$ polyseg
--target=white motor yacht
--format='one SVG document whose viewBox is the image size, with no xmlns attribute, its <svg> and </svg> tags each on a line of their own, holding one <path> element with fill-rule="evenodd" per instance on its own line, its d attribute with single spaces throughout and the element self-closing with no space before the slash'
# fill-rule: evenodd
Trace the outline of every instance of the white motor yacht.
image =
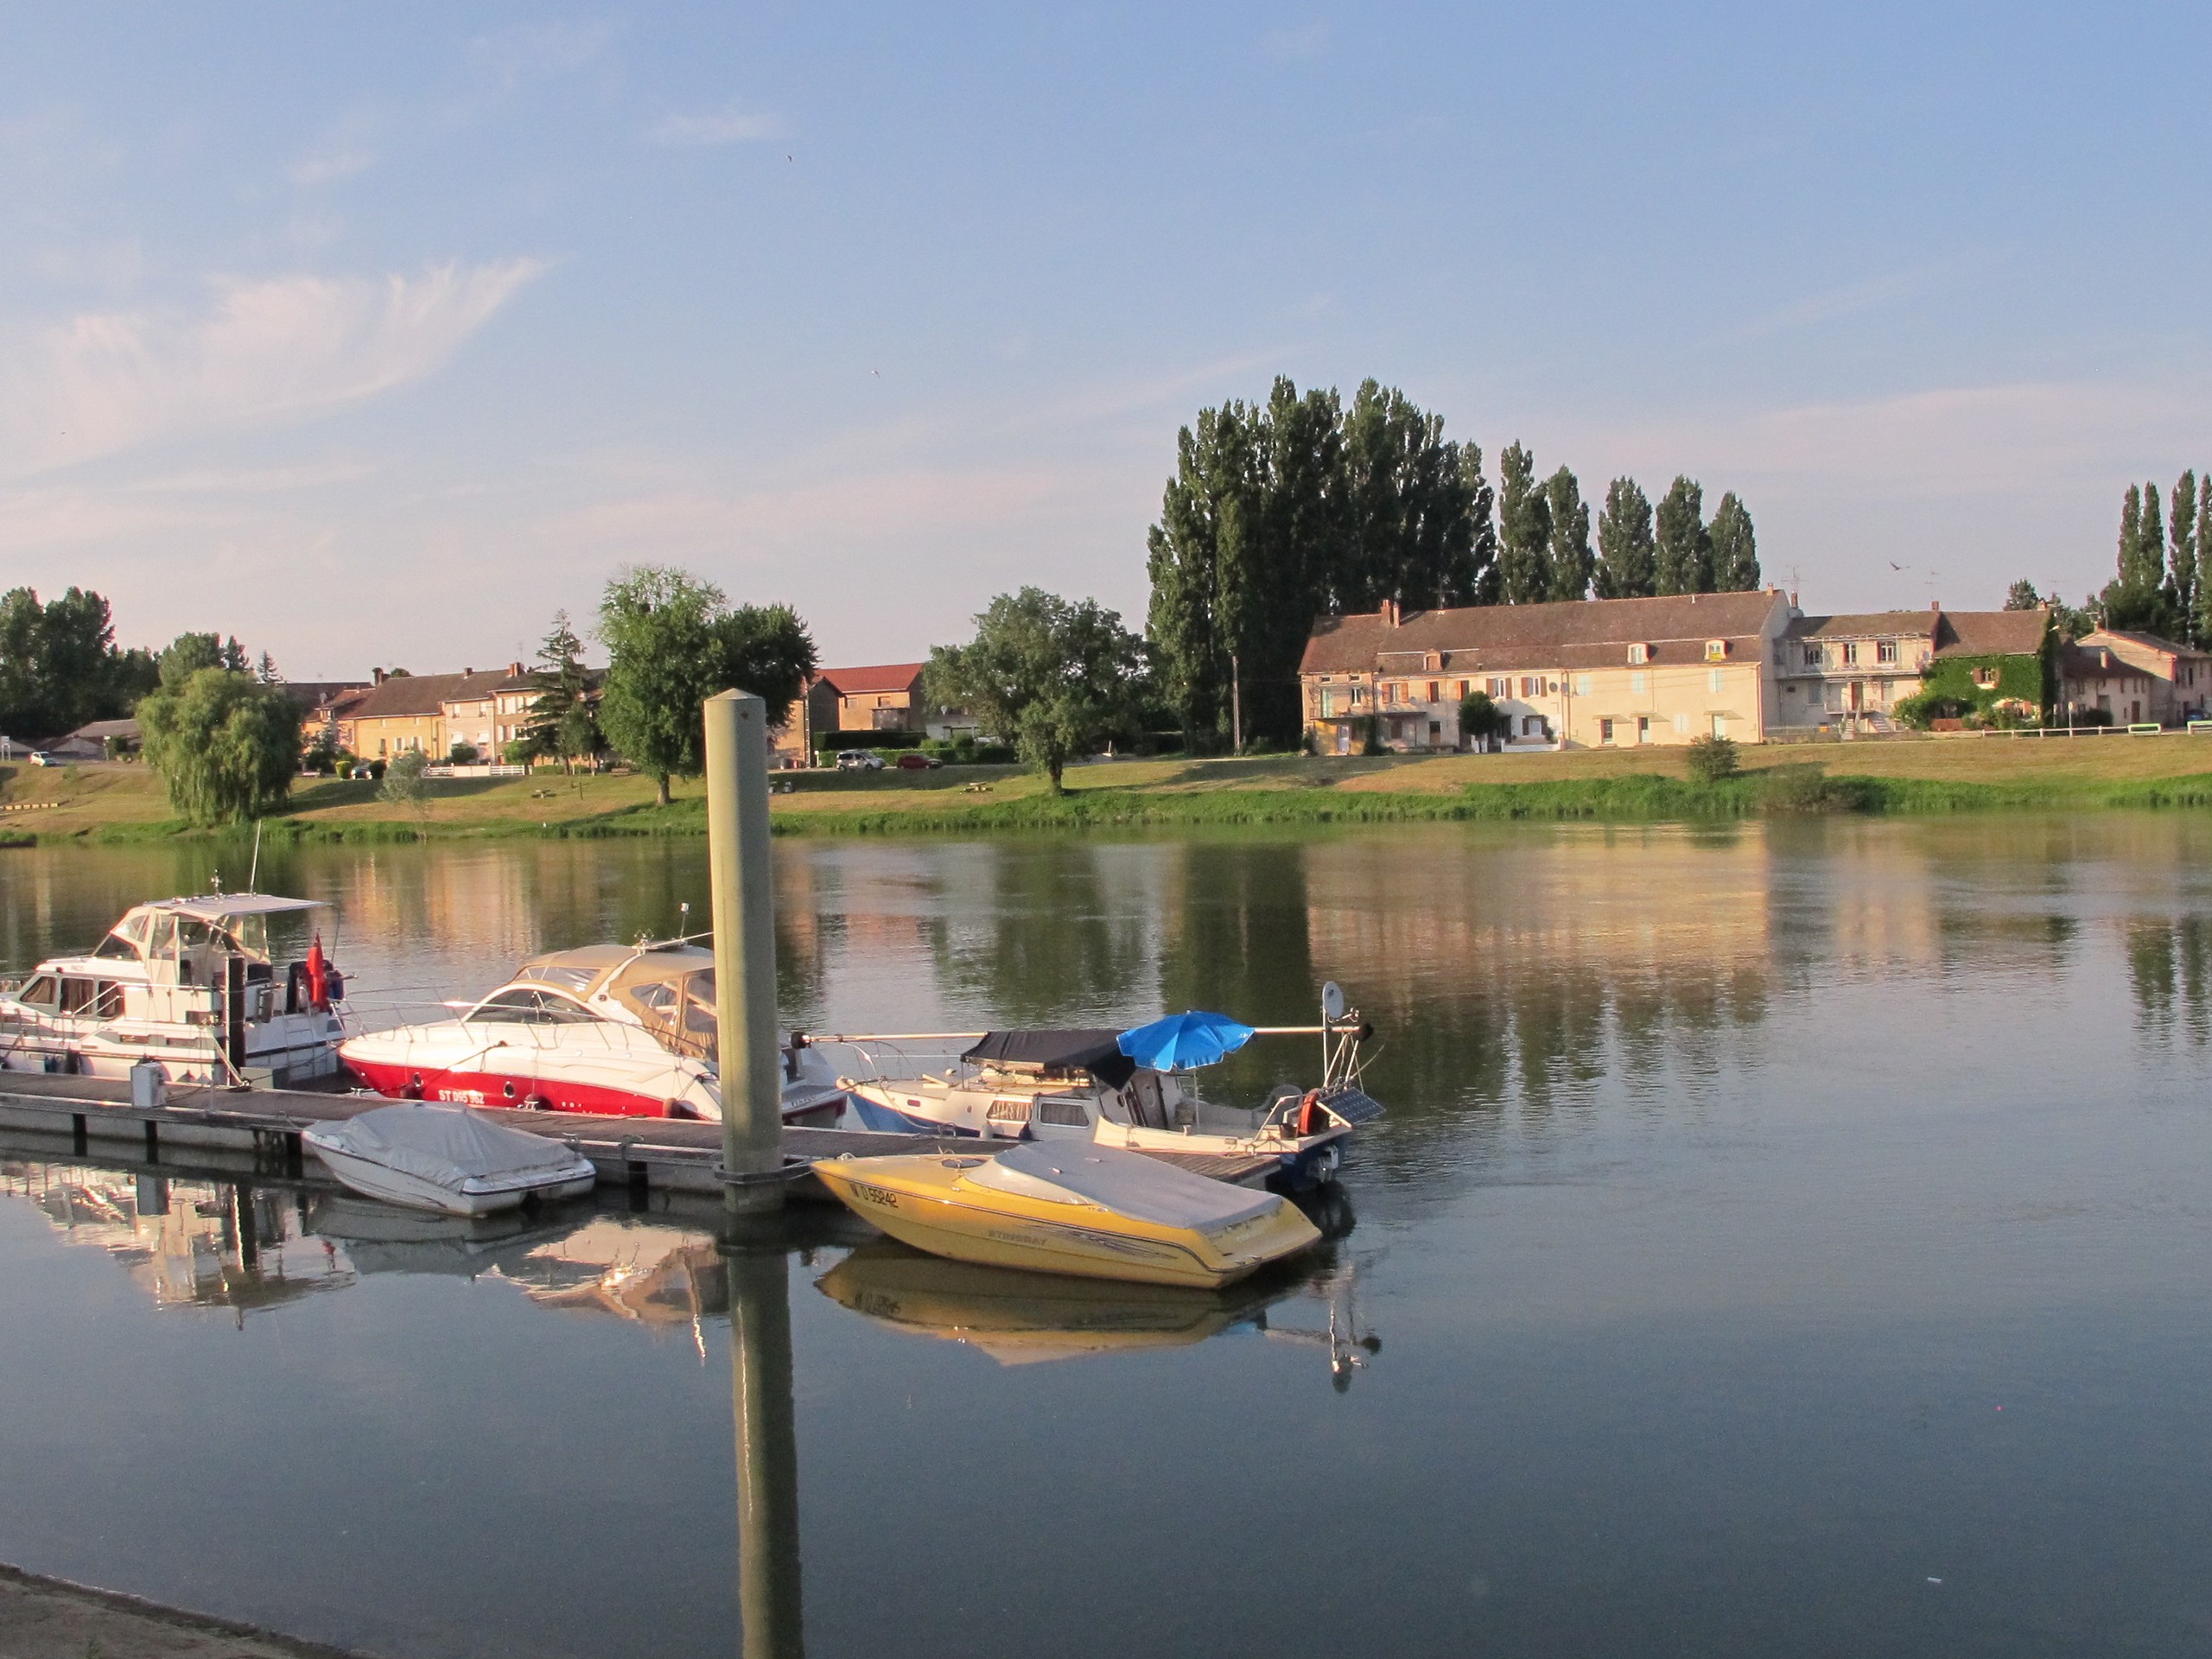
<svg viewBox="0 0 2212 1659">
<path fill-rule="evenodd" d="M 721 1118 L 714 958 L 709 951 L 685 944 L 593 945 L 550 953 L 526 961 L 505 983 L 448 1020 L 397 1027 L 352 1037 L 339 1050 L 346 1069 L 382 1095 L 482 1106 L 631 1116 Z M 796 1038 L 782 1052 L 782 1112 L 787 1123 L 820 1123 L 842 1115 L 847 1100 L 830 1064 Z"/>
<path fill-rule="evenodd" d="M 259 1072 L 281 1087 L 335 1072 L 344 1014 L 344 978 L 325 957 L 318 931 L 307 949 L 288 961 L 271 954 L 270 923 L 323 908 L 317 901 L 243 893 L 174 899 L 134 906 L 87 955 L 48 958 L 28 976 L 0 986 L 0 1071 L 62 1071 L 120 1079 L 144 1059 L 160 1064 L 169 1081 L 230 1084 Z"/>
</svg>

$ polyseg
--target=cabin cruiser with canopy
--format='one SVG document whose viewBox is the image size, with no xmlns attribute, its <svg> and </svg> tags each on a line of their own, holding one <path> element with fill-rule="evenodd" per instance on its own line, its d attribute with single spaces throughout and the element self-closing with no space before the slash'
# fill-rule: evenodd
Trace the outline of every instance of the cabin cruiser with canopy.
<svg viewBox="0 0 2212 1659">
<path fill-rule="evenodd" d="M 142 1061 L 156 1062 L 173 1082 L 228 1084 L 262 1071 L 277 1086 L 292 1086 L 338 1071 L 337 1047 L 343 1036 L 345 981 L 325 953 L 318 929 L 303 952 L 285 960 L 271 944 L 271 924 L 297 923 L 324 906 L 316 901 L 248 893 L 165 899 L 133 907 L 87 955 L 49 958 L 21 979 L 0 985 L 0 1071 L 65 1071 L 120 1080 Z"/>
<path fill-rule="evenodd" d="M 955 1064 L 904 1075 L 839 1077 L 860 1128 L 1002 1140 L 1085 1140 L 1127 1149 L 1276 1158 L 1278 1182 L 1300 1187 L 1327 1180 L 1342 1163 L 1342 1142 L 1360 1125 L 1382 1115 L 1382 1108 L 1358 1086 L 1358 1043 L 1370 1030 L 1332 982 L 1325 988 L 1321 1025 L 1262 1029 L 1195 1010 L 1126 1032 L 1093 1028 L 915 1034 L 895 1037 L 809 1037 L 809 1043 L 886 1046 L 965 1040 Z M 1261 1035 L 1320 1035 L 1323 1073 L 1317 1087 L 1279 1085 L 1260 1105 L 1245 1106 L 1205 1098 L 1193 1073 Z"/>
<path fill-rule="evenodd" d="M 631 1116 L 721 1118 L 715 970 L 712 951 L 679 943 L 598 945 L 552 952 L 525 961 L 507 982 L 447 1020 L 393 1027 L 349 1039 L 339 1052 L 347 1069 L 381 1095 L 482 1106 Z M 846 1100 L 828 1063 L 796 1039 L 783 1051 L 783 1115 L 787 1122 L 819 1122 L 841 1115 Z"/>
</svg>

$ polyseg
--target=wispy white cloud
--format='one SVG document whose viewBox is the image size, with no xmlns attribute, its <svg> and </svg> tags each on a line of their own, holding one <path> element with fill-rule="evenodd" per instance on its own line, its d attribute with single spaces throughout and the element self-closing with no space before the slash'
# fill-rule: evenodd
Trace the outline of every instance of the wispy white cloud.
<svg viewBox="0 0 2212 1659">
<path fill-rule="evenodd" d="M 308 188 L 357 175 L 374 166 L 378 159 L 374 152 L 363 146 L 346 146 L 308 155 L 298 160 L 286 172 L 292 183 Z"/>
<path fill-rule="evenodd" d="M 1782 334 L 1874 310 L 1922 294 L 1934 287 L 1944 273 L 1937 268 L 1929 267 L 1890 273 L 1820 290 L 1753 317 L 1722 336 L 1727 340 L 1742 341 Z"/>
<path fill-rule="evenodd" d="M 664 146 L 683 148 L 711 147 L 739 143 L 768 140 L 783 135 L 785 129 L 780 118 L 770 112 L 752 111 L 733 105 L 718 111 L 689 114 L 671 113 L 652 126 L 648 135 L 652 143 Z"/>
<path fill-rule="evenodd" d="M 480 36 L 470 43 L 470 54 L 476 63 L 504 85 L 512 86 L 527 77 L 566 73 L 588 66 L 606 51 L 615 32 L 613 23 L 603 20 L 554 20 L 506 28 Z"/>
<path fill-rule="evenodd" d="M 139 311 L 83 314 L 53 327 L 22 345 L 0 368 L 0 426 L 13 426 L 7 448 L 21 470 L 36 472 L 116 452 L 179 433 L 249 426 L 323 411 L 369 397 L 432 373 L 543 269 L 538 260 L 515 259 L 472 266 L 448 264 L 411 276 L 333 278 L 306 276 L 215 284 L 209 307 L 195 313 Z"/>
<path fill-rule="evenodd" d="M 1262 51 L 1266 56 L 1279 61 L 1317 58 L 1323 53 L 1330 42 L 1333 31 L 1327 22 L 1317 21 L 1304 25 L 1272 31 L 1262 36 Z"/>
</svg>

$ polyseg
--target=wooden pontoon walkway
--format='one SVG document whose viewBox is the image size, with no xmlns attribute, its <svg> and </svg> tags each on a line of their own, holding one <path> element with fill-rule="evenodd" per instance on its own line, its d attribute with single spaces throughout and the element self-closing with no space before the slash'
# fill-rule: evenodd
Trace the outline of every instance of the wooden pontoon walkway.
<svg viewBox="0 0 2212 1659">
<path fill-rule="evenodd" d="M 0 1127 L 67 1138 L 73 1155 L 95 1157 L 98 1147 L 128 1147 L 133 1162 L 240 1166 L 237 1173 L 301 1178 L 315 1167 L 304 1158 L 299 1132 L 315 1123 L 342 1120 L 386 1102 L 377 1097 L 333 1093 L 170 1085 L 164 1106 L 149 1109 L 132 1105 L 128 1083 L 68 1076 L 0 1071 Z M 565 1141 L 594 1162 L 601 1183 L 642 1192 L 719 1192 L 721 1185 L 721 1128 L 707 1122 L 503 1109 L 500 1122 Z M 783 1142 L 787 1163 L 804 1164 L 836 1157 L 979 1150 L 976 1140 L 786 1127 Z M 1163 1152 L 1149 1154 L 1214 1179 L 1257 1186 L 1277 1165 L 1272 1156 L 1217 1157 Z M 793 1178 L 792 1195 L 828 1201 L 830 1194 L 810 1173 Z M 227 1154 L 205 1161 L 193 1155 L 201 1151 Z"/>
</svg>

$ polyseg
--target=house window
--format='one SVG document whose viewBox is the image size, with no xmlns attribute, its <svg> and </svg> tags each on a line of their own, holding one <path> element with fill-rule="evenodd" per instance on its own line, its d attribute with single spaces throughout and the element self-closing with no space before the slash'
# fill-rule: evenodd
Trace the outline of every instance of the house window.
<svg viewBox="0 0 2212 1659">
<path fill-rule="evenodd" d="M 1999 672 L 1993 666 L 1977 666 L 1974 671 L 1974 682 L 1979 687 L 1986 688 L 1994 686 L 1998 683 Z"/>
<path fill-rule="evenodd" d="M 1690 720 L 1687 713 L 1677 713 L 1673 717 L 1673 726 L 1677 734 L 1687 734 Z"/>
<path fill-rule="evenodd" d="M 1705 656 L 1709 662 L 1725 660 L 1728 654 L 1728 642 L 1723 639 L 1706 641 Z"/>
<path fill-rule="evenodd" d="M 1631 664 L 1643 664 L 1649 661 L 1649 646 L 1646 644 L 1630 644 L 1628 648 L 1628 662 Z"/>
<path fill-rule="evenodd" d="M 1817 670 L 1821 666 L 1823 658 L 1822 647 L 1817 644 L 1808 644 L 1802 649 L 1803 666 Z"/>
<path fill-rule="evenodd" d="M 1841 648 L 1841 660 L 1845 665 L 1856 665 L 1859 662 L 1859 645 L 1855 642 L 1846 642 Z"/>
<path fill-rule="evenodd" d="M 1427 699 L 1431 704 L 1440 701 L 1440 685 L 1434 682 L 1429 682 L 1427 687 Z"/>
<path fill-rule="evenodd" d="M 1717 668 L 1708 670 L 1708 691 L 1713 694 L 1719 694 L 1724 690 L 1725 683 L 1724 670 Z"/>
<path fill-rule="evenodd" d="M 1586 696 L 1591 694 L 1592 682 L 1589 674 L 1573 676 L 1573 692 L 1576 696 Z"/>
<path fill-rule="evenodd" d="M 1542 696 L 1544 684 L 1541 677 L 1522 676 L 1521 679 L 1521 696 L 1525 699 Z"/>
<path fill-rule="evenodd" d="M 1630 693 L 1640 695 L 1645 693 L 1647 677 L 1643 671 L 1630 673 Z"/>
<path fill-rule="evenodd" d="M 1878 664 L 1895 664 L 1898 659 L 1898 650 L 1897 641 L 1879 641 L 1877 645 L 1877 660 Z"/>
<path fill-rule="evenodd" d="M 1504 677 L 1491 677 L 1486 681 L 1486 693 L 1495 701 L 1510 696 L 1510 680 Z"/>
</svg>

